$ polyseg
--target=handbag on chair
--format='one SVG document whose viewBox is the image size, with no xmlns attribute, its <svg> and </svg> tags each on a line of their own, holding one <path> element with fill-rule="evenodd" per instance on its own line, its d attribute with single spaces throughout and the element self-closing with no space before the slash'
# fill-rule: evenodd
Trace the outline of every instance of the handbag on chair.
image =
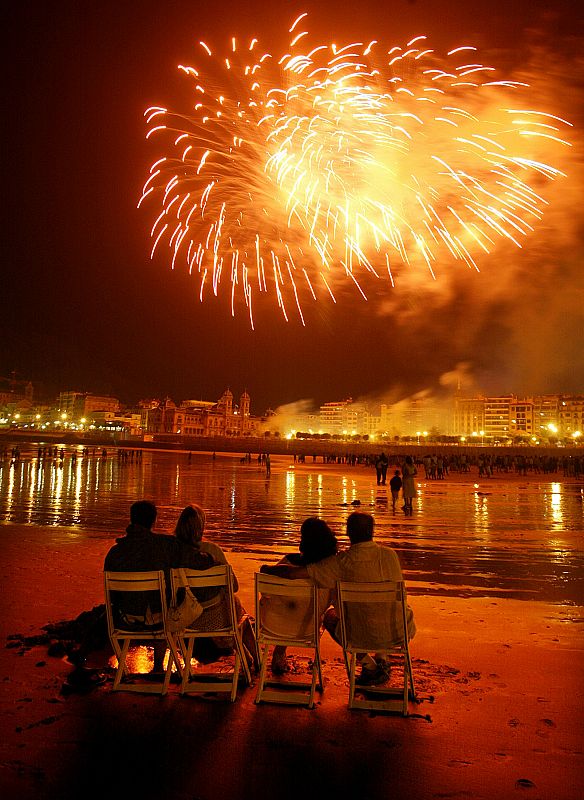
<svg viewBox="0 0 584 800">
<path fill-rule="evenodd" d="M 185 575 L 184 569 L 178 570 L 185 591 L 185 595 L 181 603 L 172 605 L 168 608 L 167 621 L 167 628 L 174 633 L 181 632 L 190 626 L 200 617 L 204 610 L 202 605 L 192 592 Z"/>
</svg>

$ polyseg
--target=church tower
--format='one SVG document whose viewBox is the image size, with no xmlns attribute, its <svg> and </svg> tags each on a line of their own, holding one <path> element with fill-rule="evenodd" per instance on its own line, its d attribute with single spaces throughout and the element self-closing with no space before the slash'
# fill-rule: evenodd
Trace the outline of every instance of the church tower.
<svg viewBox="0 0 584 800">
<path fill-rule="evenodd" d="M 249 417 L 250 411 L 250 397 L 246 390 L 240 397 L 239 406 L 239 410 L 240 414 L 244 419 Z"/>
</svg>

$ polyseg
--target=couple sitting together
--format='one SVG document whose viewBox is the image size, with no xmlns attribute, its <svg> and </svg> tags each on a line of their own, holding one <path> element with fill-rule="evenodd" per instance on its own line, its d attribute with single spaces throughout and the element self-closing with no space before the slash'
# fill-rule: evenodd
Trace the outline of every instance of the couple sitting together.
<svg viewBox="0 0 584 800">
<path fill-rule="evenodd" d="M 204 510 L 197 505 L 189 505 L 181 512 L 173 535 L 158 534 L 152 531 L 157 515 L 156 505 L 149 501 L 143 500 L 133 503 L 130 510 L 130 524 L 126 530 L 126 535 L 119 538 L 107 554 L 104 563 L 104 570 L 115 572 L 164 571 L 168 604 L 172 604 L 170 570 L 176 568 L 203 570 L 228 563 L 224 553 L 218 545 L 202 539 L 206 520 Z M 134 624 L 143 625 L 145 621 L 155 626 L 161 623 L 161 607 L 156 592 L 126 594 L 116 611 L 125 626 Z M 214 626 L 228 611 L 223 601 L 223 593 L 214 589 L 197 589 L 195 595 L 205 608 L 205 617 Z M 212 662 L 220 655 L 231 650 L 230 642 L 210 637 L 196 639 L 194 657 L 201 662 Z M 166 645 L 163 641 L 155 643 L 153 673 L 162 672 Z M 235 595 L 236 614 L 241 624 L 246 618 L 246 612 Z M 233 591 L 238 591 L 238 580 L 233 573 Z M 243 641 L 249 633 L 248 626 L 244 625 L 242 629 Z"/>
<path fill-rule="evenodd" d="M 287 555 L 275 566 L 261 566 L 261 572 L 285 578 L 310 578 L 318 588 L 319 613 L 324 627 L 336 642 L 340 644 L 340 621 L 335 588 L 338 581 L 359 582 L 403 581 L 400 563 L 394 550 L 374 543 L 374 519 L 369 513 L 355 512 L 349 515 L 346 526 L 351 547 L 339 552 L 335 535 L 323 520 L 315 517 L 305 520 L 302 525 L 299 553 Z M 367 606 L 367 614 L 355 608 L 351 613 L 351 625 L 367 632 L 369 639 L 380 641 L 399 641 L 403 635 L 401 609 L 396 605 L 392 619 L 380 618 L 374 606 Z M 293 604 L 280 602 L 274 597 L 262 602 L 261 613 L 265 615 L 263 621 L 268 629 L 273 626 L 278 632 L 292 634 L 300 633 L 298 629 L 305 621 L 305 609 L 298 609 L 301 618 L 295 617 Z M 358 655 L 362 671 L 356 682 L 360 685 L 380 685 L 388 681 L 390 670 L 389 664 L 380 653 Z M 287 670 L 286 647 L 275 647 L 272 659 L 272 673 L 281 674 Z M 416 631 L 412 610 L 408 606 L 407 613 L 408 636 L 412 638 Z"/>
</svg>

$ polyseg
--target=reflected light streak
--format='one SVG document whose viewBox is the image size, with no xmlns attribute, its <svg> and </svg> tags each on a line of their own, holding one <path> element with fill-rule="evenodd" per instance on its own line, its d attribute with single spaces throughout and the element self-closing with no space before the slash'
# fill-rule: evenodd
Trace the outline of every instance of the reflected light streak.
<svg viewBox="0 0 584 800">
<path fill-rule="evenodd" d="M 286 474 L 285 490 L 286 504 L 287 509 L 294 511 L 293 510 L 295 499 L 295 482 L 296 478 L 295 474 L 293 470 L 288 470 Z"/>
<path fill-rule="evenodd" d="M 560 483 L 552 483 L 551 488 L 552 489 L 550 497 L 550 507 L 553 521 L 559 523 L 563 523 L 562 500 L 562 488 Z"/>
<path fill-rule="evenodd" d="M 8 474 L 9 478 L 8 480 L 8 484 L 7 499 L 9 504 L 11 504 L 13 499 L 15 480 L 15 466 L 11 463 L 9 467 Z"/>
<path fill-rule="evenodd" d="M 61 504 L 63 485 L 63 470 L 62 466 L 56 465 L 54 466 L 53 481 L 53 489 L 55 518 L 53 524 L 59 524 L 59 517 L 61 508 Z"/>
<path fill-rule="evenodd" d="M 74 498 L 74 512 L 76 520 L 79 520 L 80 516 L 81 506 L 82 471 L 82 463 L 81 459 L 78 459 L 75 466 Z"/>
<path fill-rule="evenodd" d="M 421 512 L 424 510 L 425 504 L 425 495 L 424 488 L 423 484 L 419 483 L 415 483 L 416 488 L 417 492 L 417 496 L 413 500 L 412 506 L 416 509 Z"/>
<path fill-rule="evenodd" d="M 32 520 L 32 513 L 33 501 L 35 493 L 37 476 L 38 475 L 40 476 L 41 472 L 40 463 L 38 465 L 38 472 L 35 472 L 35 468 L 33 464 L 30 465 L 29 473 L 28 477 L 29 483 L 29 494 L 28 517 L 27 521 L 30 523 Z"/>
<path fill-rule="evenodd" d="M 475 491 L 474 496 L 474 515 L 476 528 L 481 531 L 488 534 L 490 529 L 488 497 L 480 494 Z"/>
</svg>

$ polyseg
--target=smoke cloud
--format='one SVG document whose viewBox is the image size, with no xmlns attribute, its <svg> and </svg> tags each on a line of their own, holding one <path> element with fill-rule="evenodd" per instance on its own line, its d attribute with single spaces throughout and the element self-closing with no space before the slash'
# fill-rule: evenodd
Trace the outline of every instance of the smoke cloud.
<svg viewBox="0 0 584 800">
<path fill-rule="evenodd" d="M 554 181 L 543 180 L 538 190 L 548 205 L 541 219 L 519 249 L 509 242 L 497 242 L 489 255 L 478 260 L 479 273 L 457 263 L 436 265 L 436 281 L 418 271 L 402 274 L 393 290 L 374 301 L 377 318 L 389 321 L 390 336 L 405 341 L 412 367 L 410 384 L 401 388 L 410 395 L 429 385 L 435 393 L 459 376 L 460 364 L 464 364 L 463 387 L 490 392 L 534 393 L 583 391 L 584 379 L 584 237 L 584 206 L 581 201 L 584 178 L 584 140 L 583 129 L 584 63 L 581 40 L 566 41 L 563 54 L 553 53 L 540 44 L 532 45 L 529 63 L 512 77 L 530 84 L 530 101 L 534 108 L 547 110 L 573 123 L 568 135 L 570 146 L 564 146 L 561 161 L 555 161 L 565 175 Z M 394 397 L 397 387 L 391 387 L 386 396 Z"/>
</svg>

